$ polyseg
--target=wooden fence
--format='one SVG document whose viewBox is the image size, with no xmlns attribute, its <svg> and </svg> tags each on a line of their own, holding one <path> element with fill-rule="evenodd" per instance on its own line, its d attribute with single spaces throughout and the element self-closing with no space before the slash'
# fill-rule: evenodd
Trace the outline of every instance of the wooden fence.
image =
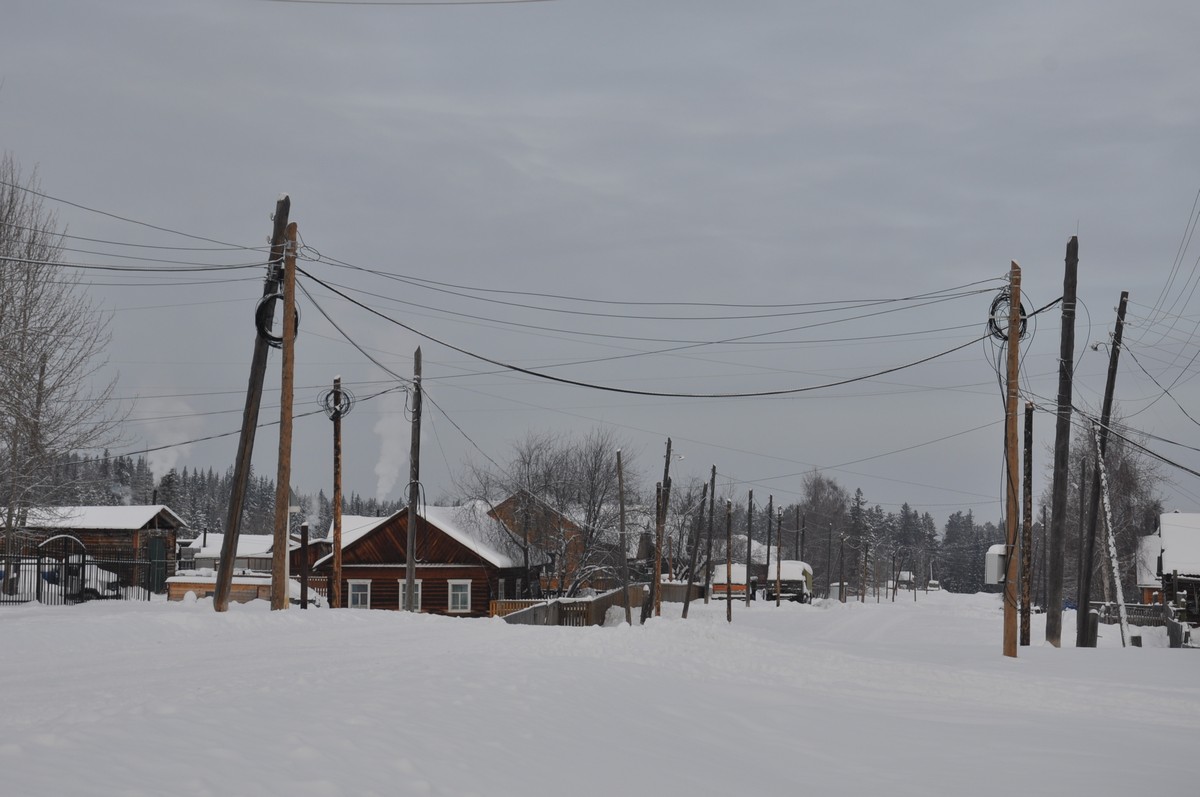
<svg viewBox="0 0 1200 797">
<path fill-rule="evenodd" d="M 619 588 L 593 598 L 555 599 L 548 601 L 492 601 L 491 616 L 503 616 L 506 622 L 513 624 L 582 627 L 602 624 L 609 609 L 615 606 L 623 606 L 624 589 Z M 635 584 L 628 587 L 629 600 L 636 616 L 640 614 L 640 607 L 645 594 L 646 584 Z M 514 604 L 531 604 L 522 606 L 514 606 Z"/>
<path fill-rule="evenodd" d="M 665 582 L 660 585 L 661 593 L 661 601 L 683 603 L 689 590 L 691 591 L 691 600 L 703 600 L 704 585 L 694 583 L 690 584 L 679 582 Z M 741 593 L 744 600 L 744 586 Z"/>
<path fill-rule="evenodd" d="M 1130 626 L 1159 627 L 1167 625 L 1167 619 L 1165 608 L 1162 604 L 1126 604 L 1126 613 Z M 1116 603 L 1092 602 L 1091 607 L 1098 612 L 1100 624 L 1119 624 L 1119 611 Z"/>
</svg>

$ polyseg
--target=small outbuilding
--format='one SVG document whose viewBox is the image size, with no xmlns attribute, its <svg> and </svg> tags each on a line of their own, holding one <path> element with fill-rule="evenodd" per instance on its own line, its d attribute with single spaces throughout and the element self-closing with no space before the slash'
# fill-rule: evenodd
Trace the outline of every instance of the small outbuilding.
<svg viewBox="0 0 1200 797">
<path fill-rule="evenodd" d="M 57 556 L 46 547 L 53 541 L 68 541 L 71 546 L 71 555 L 84 555 L 107 570 L 118 574 L 122 586 L 139 586 L 158 593 L 164 589 L 166 579 L 175 574 L 177 538 L 188 529 L 185 521 L 165 505 L 136 505 L 132 506 L 63 506 L 32 509 L 18 535 L 20 549 L 17 555 L 30 557 L 39 556 Z"/>
</svg>

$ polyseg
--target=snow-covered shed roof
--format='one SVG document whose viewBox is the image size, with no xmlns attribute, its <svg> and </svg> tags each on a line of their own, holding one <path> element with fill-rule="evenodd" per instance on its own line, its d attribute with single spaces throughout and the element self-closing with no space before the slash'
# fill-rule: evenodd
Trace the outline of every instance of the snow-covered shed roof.
<svg viewBox="0 0 1200 797">
<path fill-rule="evenodd" d="M 1176 513 L 1161 514 L 1159 522 L 1163 562 L 1162 566 L 1164 574 L 1177 571 L 1182 575 L 1200 576 L 1200 513 Z"/>
<path fill-rule="evenodd" d="M 238 534 L 235 557 L 242 557 L 266 554 L 269 550 L 273 542 L 273 535 L 251 534 Z M 187 547 L 195 553 L 195 557 L 206 558 L 220 558 L 224 541 L 225 533 L 210 533 L 205 536 L 198 537 L 190 542 Z"/>
<path fill-rule="evenodd" d="M 25 526 L 32 529 L 75 529 L 131 531 L 153 527 L 154 521 L 167 528 L 186 528 L 187 524 L 166 505 L 136 505 L 132 506 L 67 506 L 30 509 Z"/>
</svg>

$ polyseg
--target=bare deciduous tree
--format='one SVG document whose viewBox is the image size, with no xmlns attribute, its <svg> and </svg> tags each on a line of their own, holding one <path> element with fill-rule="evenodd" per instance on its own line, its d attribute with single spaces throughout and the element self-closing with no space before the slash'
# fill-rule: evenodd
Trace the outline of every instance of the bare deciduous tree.
<svg viewBox="0 0 1200 797">
<path fill-rule="evenodd" d="M 6 532 L 6 552 L 12 553 L 14 533 L 25 521 L 29 507 L 54 503 L 53 463 L 72 453 L 94 449 L 110 442 L 119 420 L 111 395 L 116 382 L 99 379 L 108 340 L 107 317 L 89 300 L 76 272 L 61 265 L 62 235 L 55 215 L 42 206 L 36 173 L 25 180 L 9 153 L 0 158 L 0 490 L 6 503 L 2 517 Z"/>
<path fill-rule="evenodd" d="M 468 463 L 462 485 L 465 499 L 484 499 L 503 515 L 506 538 L 497 542 L 523 561 L 528 572 L 531 561 L 549 560 L 552 579 L 563 594 L 572 595 L 597 577 L 616 576 L 619 560 L 617 532 L 617 487 L 615 453 L 622 443 L 613 432 L 596 428 L 580 439 L 544 432 L 532 432 L 512 444 L 511 453 L 503 469 Z M 626 458 L 626 485 L 636 482 Z M 627 496 L 627 502 L 634 503 L 635 496 Z"/>
</svg>

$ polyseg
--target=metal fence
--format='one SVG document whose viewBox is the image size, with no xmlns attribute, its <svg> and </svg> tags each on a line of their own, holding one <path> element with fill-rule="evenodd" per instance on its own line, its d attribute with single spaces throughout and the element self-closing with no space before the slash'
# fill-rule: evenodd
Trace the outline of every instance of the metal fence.
<svg viewBox="0 0 1200 797">
<path fill-rule="evenodd" d="M 165 590 L 166 561 L 155 561 L 120 559 L 90 554 L 80 545 L 62 546 L 39 546 L 34 555 L 0 555 L 0 604 L 20 604 L 34 601 L 51 605 L 65 605 L 97 600 L 149 600 L 152 594 Z"/>
</svg>

